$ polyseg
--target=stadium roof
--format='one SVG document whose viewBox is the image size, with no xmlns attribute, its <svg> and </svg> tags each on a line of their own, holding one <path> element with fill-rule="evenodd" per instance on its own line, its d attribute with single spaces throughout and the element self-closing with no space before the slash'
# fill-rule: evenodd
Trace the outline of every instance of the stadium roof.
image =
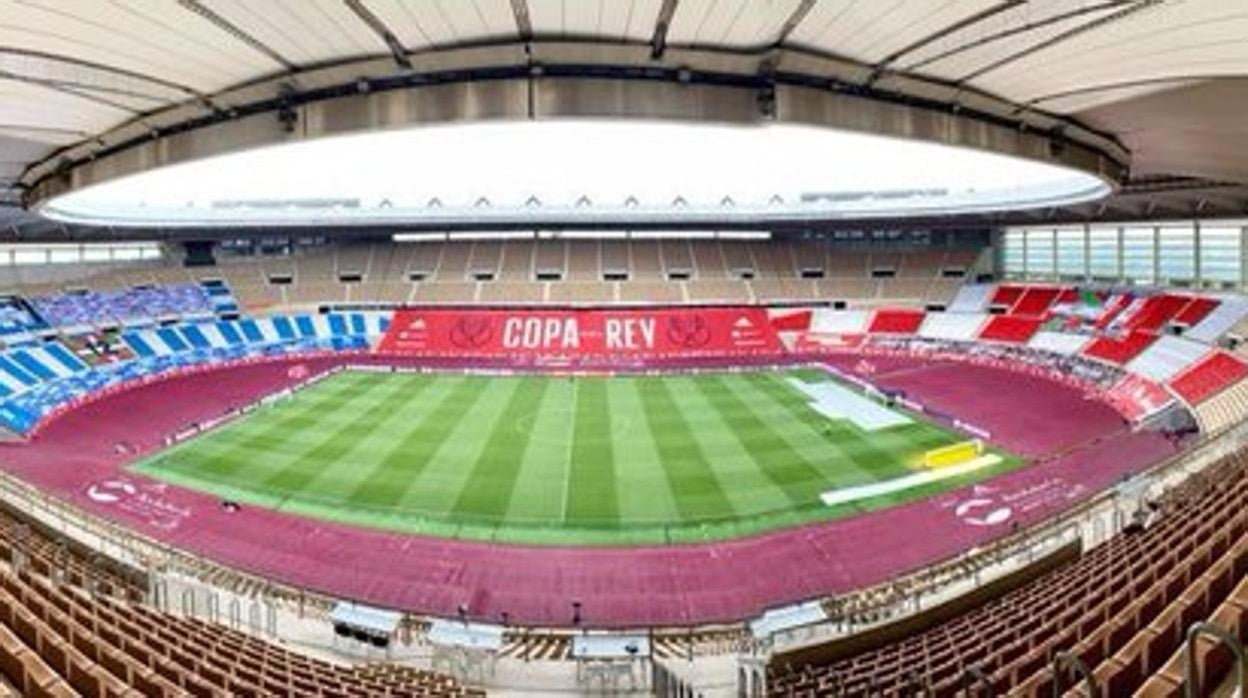
<svg viewBox="0 0 1248 698">
<path fill-rule="evenodd" d="M 1248 5 L 1238 0 L 319 0 L 253 2 L 249 0 L 0 0 L 0 201 L 43 198 L 52 179 L 59 190 L 203 153 L 205 137 L 190 146 L 186 133 L 265 111 L 281 117 L 316 101 L 401 87 L 458 84 L 470 87 L 432 95 L 451 103 L 437 119 L 514 115 L 511 102 L 525 103 L 529 117 L 585 113 L 587 103 L 612 105 L 612 115 L 632 114 L 639 104 L 624 89 L 586 90 L 594 80 L 666 80 L 718 87 L 723 84 L 773 90 L 781 113 L 800 112 L 809 89 L 880 100 L 912 109 L 973 116 L 994 127 L 1012 124 L 1128 168 L 1132 178 L 1162 175 L 1236 182 L 1248 181 L 1248 151 L 1234 146 L 1248 137 Z M 482 81 L 517 78 L 550 84 L 564 77 L 559 90 L 531 87 L 521 96 L 474 88 Z M 228 147 L 274 142 L 283 135 L 250 127 L 229 134 Z M 326 133 L 347 130 L 329 109 L 294 116 Z M 698 115 L 732 120 L 720 97 L 701 97 Z M 368 101 L 369 120 L 336 115 L 356 128 L 390 126 Z M 931 139 L 913 113 L 889 129 Z M 897 115 L 861 112 L 858 127 L 872 129 Z M 1001 137 L 980 135 L 969 144 L 995 148 Z M 76 170 L 111 156 L 117 162 L 83 173 Z M 404 123 L 432 120 L 430 106 Z M 135 145 L 147 139 L 160 146 L 158 154 Z M 837 107 L 819 104 L 820 120 Z"/>
</svg>

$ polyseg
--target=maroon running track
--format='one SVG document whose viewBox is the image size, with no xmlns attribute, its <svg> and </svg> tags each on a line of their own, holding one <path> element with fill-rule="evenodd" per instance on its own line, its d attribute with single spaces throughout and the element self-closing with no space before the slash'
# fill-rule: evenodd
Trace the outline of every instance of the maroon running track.
<svg viewBox="0 0 1248 698">
<path fill-rule="evenodd" d="M 194 421 L 205 420 L 290 384 L 292 360 L 241 366 L 180 377 L 129 390 L 73 410 L 49 424 L 32 443 L 0 449 L 5 469 L 86 509 L 178 547 L 278 581 L 368 603 L 451 617 L 463 603 L 474 618 L 498 620 L 505 611 L 514 623 L 555 626 L 570 624 L 572 601 L 581 601 L 583 622 L 595 626 L 659 626 L 736 621 L 789 602 L 870 585 L 948 557 L 1058 511 L 1170 453 L 1175 446 L 1157 434 L 1128 434 L 1115 411 L 1066 386 L 997 368 L 912 359 L 877 359 L 872 381 L 991 430 L 996 444 L 1037 459 L 1035 464 L 985 483 L 919 502 L 836 521 L 726 542 L 633 548 L 588 548 L 505 545 L 410 536 L 319 521 L 253 507 L 227 514 L 213 498 L 122 471 L 123 465 L 161 446 L 165 436 Z M 316 372 L 359 357 L 298 360 Z M 853 370 L 853 358 L 830 359 L 843 370 Z"/>
</svg>

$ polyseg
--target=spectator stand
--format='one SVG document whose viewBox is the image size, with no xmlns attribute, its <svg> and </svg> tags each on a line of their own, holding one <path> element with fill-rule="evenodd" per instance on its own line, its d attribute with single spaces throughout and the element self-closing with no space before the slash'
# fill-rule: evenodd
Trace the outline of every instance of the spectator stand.
<svg viewBox="0 0 1248 698">
<path fill-rule="evenodd" d="M 441 670 L 463 681 L 484 684 L 495 672 L 498 658 L 504 644 L 504 627 L 499 625 L 433 619 L 426 637 L 433 647 L 432 666 L 434 670 Z"/>
<path fill-rule="evenodd" d="M 571 654 L 576 663 L 576 676 L 577 684 L 591 690 L 595 688 L 604 693 L 619 693 L 623 680 L 627 678 L 631 690 L 649 688 L 652 657 L 651 644 L 648 635 L 605 633 L 587 633 L 573 637 Z"/>
</svg>

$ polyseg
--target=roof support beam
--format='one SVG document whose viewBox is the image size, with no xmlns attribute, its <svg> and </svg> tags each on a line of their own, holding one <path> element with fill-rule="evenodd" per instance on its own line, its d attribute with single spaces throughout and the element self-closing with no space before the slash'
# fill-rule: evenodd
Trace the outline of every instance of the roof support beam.
<svg viewBox="0 0 1248 698">
<path fill-rule="evenodd" d="M 1026 102 L 1026 106 L 1036 106 L 1049 102 L 1065 98 L 1118 90 L 1159 85 L 1178 84 L 1189 82 L 1200 82 L 1217 79 L 1225 79 L 1226 75 L 1214 74 L 1185 74 L 1135 80 L 1128 80 L 1087 86 L 1045 94 L 1031 99 Z"/>
<path fill-rule="evenodd" d="M 180 6 L 214 25 L 221 30 L 277 63 L 289 72 L 297 69 L 296 65 L 271 47 L 262 42 L 203 4 L 198 0 L 177 0 Z"/>
<path fill-rule="evenodd" d="M 1111 14 L 1076 26 L 1052 37 L 992 62 L 961 77 L 957 82 L 964 84 L 1016 61 L 1056 46 L 1072 38 L 1117 22 L 1141 11 L 1162 5 L 1167 0 L 1138 0 Z"/>
<path fill-rule="evenodd" d="M 533 30 L 531 18 L 527 0 L 510 0 L 511 7 L 515 20 L 518 32 L 521 39 L 527 42 L 533 38 Z"/>
<path fill-rule="evenodd" d="M 187 95 L 199 98 L 203 96 L 200 92 L 191 87 L 150 75 L 95 62 L 59 54 L 8 46 L 0 46 L 0 55 L 9 55 L 42 60 L 96 70 L 121 77 L 138 80 L 181 92 Z"/>
<path fill-rule="evenodd" d="M 344 0 L 345 5 L 366 25 L 380 38 L 387 47 L 396 64 L 402 68 L 410 70 L 412 66 L 405 48 L 390 28 L 374 13 L 364 4 L 363 0 Z"/>
<path fill-rule="evenodd" d="M 917 71 L 929 65 L 983 46 L 1024 34 L 1085 15 L 1099 12 L 1127 5 L 1138 0 L 1110 0 L 1098 4 L 1086 6 L 1053 15 L 1018 26 L 985 36 L 981 38 L 944 51 L 918 62 L 905 66 L 907 71 Z"/>
<path fill-rule="evenodd" d="M 775 45 L 780 46 L 784 44 L 792 33 L 804 20 L 816 4 L 818 0 L 802 0 L 782 25 L 775 40 Z"/>
<path fill-rule="evenodd" d="M 90 93 L 83 89 L 47 80 L 33 78 L 4 71 L 0 71 L 0 81 L 7 80 L 36 86 L 48 90 L 96 103 L 134 115 L 139 115 L 139 111 L 118 102 Z"/>
<path fill-rule="evenodd" d="M 1003 1 L 965 17 L 917 40 L 893 52 L 874 65 L 872 71 L 865 84 L 869 86 L 875 83 L 886 71 L 893 64 L 905 56 L 934 42 L 1019 6 L 1026 4 L 1028 0 L 1003 0 Z"/>
<path fill-rule="evenodd" d="M 651 58 L 657 60 L 663 57 L 666 49 L 668 31 L 678 5 L 679 0 L 664 0 L 659 12 L 650 44 L 651 48 Z"/>
</svg>

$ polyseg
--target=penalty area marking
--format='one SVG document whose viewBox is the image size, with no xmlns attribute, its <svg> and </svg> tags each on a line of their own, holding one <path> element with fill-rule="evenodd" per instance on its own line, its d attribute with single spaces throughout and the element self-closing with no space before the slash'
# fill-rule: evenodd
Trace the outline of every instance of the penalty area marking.
<svg viewBox="0 0 1248 698">
<path fill-rule="evenodd" d="M 821 494 L 820 498 L 826 506 L 831 506 L 853 502 L 878 496 L 899 492 L 965 474 L 1000 463 L 1003 458 L 994 454 L 988 454 L 954 465 L 915 473 L 901 477 L 875 483 L 827 491 Z"/>
</svg>

